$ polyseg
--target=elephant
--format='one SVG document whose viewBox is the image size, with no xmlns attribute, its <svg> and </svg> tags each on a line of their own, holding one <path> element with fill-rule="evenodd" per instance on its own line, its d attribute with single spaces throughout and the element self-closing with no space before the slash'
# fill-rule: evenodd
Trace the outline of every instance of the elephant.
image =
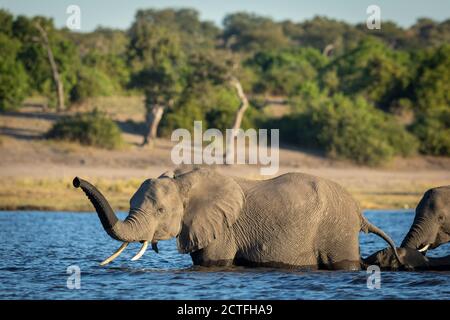
<svg viewBox="0 0 450 320">
<path fill-rule="evenodd" d="M 362 260 L 362 266 L 365 270 L 371 265 L 377 265 L 383 270 L 396 271 L 400 270 L 413 271 L 450 271 L 450 256 L 440 257 L 426 257 L 423 253 L 414 249 L 401 247 L 396 249 L 402 261 L 400 265 L 391 248 L 386 248 L 377 252 Z"/>
<path fill-rule="evenodd" d="M 442 187 L 433 188 L 425 192 L 416 209 L 415 217 L 412 226 L 402 242 L 401 247 L 415 249 L 425 253 L 429 249 L 434 249 L 441 245 L 450 241 L 450 186 L 440 186 Z"/>
<path fill-rule="evenodd" d="M 105 231 L 114 239 L 124 242 L 119 250 L 100 264 L 104 265 L 115 259 L 125 248 L 129 242 L 142 242 L 142 248 L 132 260 L 140 259 L 150 242 L 157 252 L 157 242 L 176 237 L 178 252 L 190 254 L 194 265 L 205 266 L 233 266 L 346 270 L 360 270 L 359 231 L 374 233 L 384 239 L 396 253 L 394 243 L 389 236 L 368 221 L 362 214 L 358 204 L 346 190 L 336 183 L 325 179 L 302 173 L 289 173 L 265 180 L 251 180 L 223 175 L 210 167 L 201 167 L 182 172 L 166 173 L 157 178 L 145 180 L 132 197 L 128 216 L 122 222 L 118 219 L 105 198 L 93 185 L 77 177 L 73 181 L 74 187 L 81 187 L 94 206 Z"/>
</svg>

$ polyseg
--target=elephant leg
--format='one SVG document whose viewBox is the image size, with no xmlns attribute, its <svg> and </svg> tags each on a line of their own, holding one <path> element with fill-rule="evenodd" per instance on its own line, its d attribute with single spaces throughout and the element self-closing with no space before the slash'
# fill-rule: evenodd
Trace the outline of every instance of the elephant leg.
<svg viewBox="0 0 450 320">
<path fill-rule="evenodd" d="M 318 263 L 319 269 L 332 270 L 343 270 L 356 271 L 361 270 L 361 263 L 359 255 L 350 254 L 352 255 L 346 255 L 341 257 L 337 256 L 330 255 L 326 255 L 326 258 L 320 257 Z"/>
<path fill-rule="evenodd" d="M 234 259 L 232 258 L 225 258 L 221 257 L 215 258 L 210 257 L 207 251 L 207 247 L 206 249 L 203 249 L 190 253 L 194 265 L 195 265 L 207 267 L 220 266 L 232 266 L 233 264 Z"/>
<path fill-rule="evenodd" d="M 233 265 L 233 262 L 236 255 L 237 250 L 236 245 L 232 239 L 230 235 L 225 235 L 213 241 L 206 247 L 200 250 L 195 251 L 190 254 L 194 265 L 209 267 L 216 266 L 229 266 Z"/>
<path fill-rule="evenodd" d="M 326 247 L 322 249 L 318 257 L 318 264 L 320 269 L 335 270 L 348 270 L 355 271 L 361 269 L 361 262 L 359 248 L 359 241 L 358 234 L 347 237 L 334 238 L 333 241 L 327 243 Z"/>
<path fill-rule="evenodd" d="M 342 270 L 353 271 L 357 271 L 361 270 L 361 262 L 359 261 L 352 261 L 348 260 L 350 261 L 339 261 L 331 264 L 331 270 Z"/>
</svg>

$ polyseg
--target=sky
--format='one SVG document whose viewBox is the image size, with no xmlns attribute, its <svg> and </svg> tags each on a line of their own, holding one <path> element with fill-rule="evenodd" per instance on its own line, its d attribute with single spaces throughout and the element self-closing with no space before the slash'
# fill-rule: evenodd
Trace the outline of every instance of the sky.
<svg viewBox="0 0 450 320">
<path fill-rule="evenodd" d="M 138 9 L 147 8 L 177 8 L 188 7 L 198 9 L 202 20 L 211 20 L 220 26 L 225 15 L 229 13 L 240 11 L 252 12 L 261 15 L 271 17 L 277 21 L 289 19 L 295 21 L 300 21 L 320 15 L 352 23 L 365 22 L 368 16 L 366 12 L 367 7 L 374 4 L 379 6 L 381 10 L 381 20 L 392 20 L 404 27 L 408 27 L 421 17 L 426 17 L 441 21 L 449 18 L 450 12 L 450 0 L 333 0 L 314 0 L 310 1 L 298 0 L 128 0 L 124 1 L 116 0 L 0 0 L 0 8 L 5 9 L 16 15 L 22 14 L 27 16 L 42 15 L 52 17 L 57 27 L 64 27 L 69 16 L 66 12 L 68 5 L 78 5 L 81 10 L 81 32 L 88 32 L 93 30 L 98 26 L 126 29 L 130 26 Z"/>
</svg>

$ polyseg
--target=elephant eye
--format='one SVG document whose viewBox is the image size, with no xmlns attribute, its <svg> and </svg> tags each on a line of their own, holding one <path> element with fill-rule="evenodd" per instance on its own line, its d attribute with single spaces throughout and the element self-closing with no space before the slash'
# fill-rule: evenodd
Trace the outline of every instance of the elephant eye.
<svg viewBox="0 0 450 320">
<path fill-rule="evenodd" d="M 446 218 L 442 215 L 438 217 L 438 221 L 441 222 L 443 222 L 445 219 Z"/>
<path fill-rule="evenodd" d="M 162 207 L 161 207 L 157 209 L 157 213 L 160 214 L 161 214 L 165 213 L 165 209 Z"/>
</svg>

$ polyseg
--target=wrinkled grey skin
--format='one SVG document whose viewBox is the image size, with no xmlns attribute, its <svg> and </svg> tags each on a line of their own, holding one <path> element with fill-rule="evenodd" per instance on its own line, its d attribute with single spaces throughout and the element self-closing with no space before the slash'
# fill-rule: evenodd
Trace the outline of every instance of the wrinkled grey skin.
<svg viewBox="0 0 450 320">
<path fill-rule="evenodd" d="M 450 256 L 433 258 L 424 256 L 421 252 L 410 248 L 397 248 L 397 252 L 402 260 L 402 264 L 399 263 L 394 254 L 392 248 L 387 248 L 377 252 L 366 258 L 361 260 L 364 262 L 362 267 L 366 269 L 369 265 L 377 265 L 383 270 L 398 271 L 396 270 L 417 271 L 446 271 L 450 270 Z"/>
<path fill-rule="evenodd" d="M 409 248 L 418 250 L 423 248 L 428 245 L 430 250 L 436 248 L 440 245 L 450 241 L 450 186 L 443 186 L 428 190 L 424 195 L 417 207 L 414 221 L 409 231 L 402 242 L 401 247 Z"/>
<path fill-rule="evenodd" d="M 359 231 L 375 233 L 382 237 L 395 248 L 391 239 L 364 218 L 356 201 L 340 185 L 324 179 L 300 173 L 288 173 L 272 179 L 260 181 L 254 181 L 224 176 L 211 169 L 203 168 L 181 173 L 164 175 L 156 179 L 146 180 L 131 198 L 129 216 L 123 221 L 116 221 L 113 211 L 108 217 L 95 207 L 108 234 L 115 239 L 126 242 L 159 241 L 177 237 L 177 245 L 180 253 L 190 253 L 195 265 L 208 266 L 240 265 L 247 266 L 288 267 L 303 267 L 317 269 L 360 269 L 359 240 Z"/>
</svg>

